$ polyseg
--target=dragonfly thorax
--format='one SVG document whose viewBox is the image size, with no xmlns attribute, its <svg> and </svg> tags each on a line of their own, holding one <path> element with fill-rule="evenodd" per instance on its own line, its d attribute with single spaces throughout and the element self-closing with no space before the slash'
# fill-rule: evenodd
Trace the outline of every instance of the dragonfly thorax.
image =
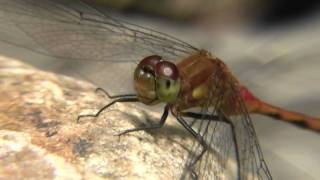
<svg viewBox="0 0 320 180">
<path fill-rule="evenodd" d="M 142 102 L 146 104 L 155 104 L 160 102 L 171 103 L 175 101 L 180 91 L 181 84 L 180 81 L 179 73 L 178 69 L 175 64 L 171 63 L 172 62 L 162 60 L 162 57 L 157 55 L 153 55 L 147 57 L 140 61 L 140 62 L 136 68 L 134 74 L 134 86 L 140 100 Z"/>
</svg>

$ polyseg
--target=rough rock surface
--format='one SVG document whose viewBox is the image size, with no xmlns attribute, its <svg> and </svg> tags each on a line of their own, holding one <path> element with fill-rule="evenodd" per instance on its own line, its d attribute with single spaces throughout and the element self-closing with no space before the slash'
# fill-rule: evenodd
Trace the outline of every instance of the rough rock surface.
<svg viewBox="0 0 320 180">
<path fill-rule="evenodd" d="M 119 137 L 115 135 L 123 130 L 141 125 L 142 119 L 150 119 L 156 121 L 161 115 L 157 113 L 150 114 L 133 104 L 118 104 L 103 112 L 98 118 L 83 118 L 80 123 L 76 123 L 77 116 L 81 114 L 92 113 L 96 111 L 110 100 L 102 94 L 94 92 L 95 86 L 88 83 L 63 76 L 41 71 L 15 60 L 0 55 L 0 179 L 18 179 L 25 178 L 48 179 L 98 179 L 102 178 L 109 179 L 177 179 L 180 175 L 184 166 L 184 160 L 188 154 L 188 145 L 194 140 L 170 118 L 163 129 L 148 132 L 142 131 Z"/>
</svg>

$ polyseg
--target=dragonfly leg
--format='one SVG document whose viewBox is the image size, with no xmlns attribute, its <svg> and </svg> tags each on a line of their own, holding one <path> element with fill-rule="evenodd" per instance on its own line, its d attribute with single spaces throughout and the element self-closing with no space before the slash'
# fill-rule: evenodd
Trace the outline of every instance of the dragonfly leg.
<svg viewBox="0 0 320 180">
<path fill-rule="evenodd" d="M 124 96 L 120 98 L 119 98 L 115 100 L 114 100 L 103 107 L 97 112 L 95 114 L 91 114 L 79 115 L 77 119 L 77 123 L 79 123 L 80 119 L 86 117 L 98 117 L 102 111 L 103 111 L 112 105 L 118 102 L 139 102 L 139 99 L 137 97 L 133 97 L 129 96 L 129 97 Z"/>
<path fill-rule="evenodd" d="M 182 116 L 198 119 L 196 120 L 210 120 L 222 122 L 227 124 L 230 125 L 231 131 L 232 131 L 232 135 L 235 146 L 235 152 L 237 164 L 238 169 L 237 173 L 238 179 L 242 179 L 240 177 L 240 159 L 237 140 L 235 132 L 235 128 L 233 123 L 226 117 L 223 115 L 224 116 L 219 116 L 207 114 L 196 113 L 192 112 L 181 112 Z"/>
<path fill-rule="evenodd" d="M 238 178 L 236 179 L 240 180 L 241 179 L 240 172 L 240 167 L 241 169 L 240 162 L 240 156 L 238 146 L 239 148 L 236 135 L 235 127 L 232 121 L 230 121 L 227 117 L 223 116 L 222 118 L 223 122 L 224 122 L 230 125 L 232 132 L 232 136 L 234 143 L 235 147 L 235 151 L 236 161 L 238 169 L 237 172 L 237 176 Z"/>
<path fill-rule="evenodd" d="M 213 115 L 205 114 L 190 112 L 182 112 L 181 115 L 185 117 L 196 118 L 194 119 L 203 120 L 208 120 L 217 121 L 221 121 L 218 116 Z"/>
<path fill-rule="evenodd" d="M 188 167 L 191 172 L 193 179 L 198 179 L 196 172 L 193 169 L 194 165 L 200 160 L 203 155 L 207 150 L 207 145 L 206 143 L 200 134 L 199 134 L 192 129 L 183 118 L 181 115 L 180 116 L 176 116 L 177 119 L 180 124 L 189 131 L 196 140 L 201 144 L 202 148 L 202 150 L 198 156 L 190 163 L 189 167 Z"/>
<path fill-rule="evenodd" d="M 98 93 L 100 91 L 104 94 L 110 99 L 118 98 L 127 97 L 136 97 L 136 94 L 129 94 L 115 95 L 111 95 L 106 91 L 102 88 L 98 87 L 97 89 L 96 87 L 95 93 Z"/>
<path fill-rule="evenodd" d="M 118 134 L 116 135 L 120 136 L 131 132 L 143 130 L 157 129 L 162 127 L 164 124 L 168 116 L 169 109 L 169 105 L 166 105 L 163 113 L 159 122 L 159 123 L 151 125 L 152 126 L 147 126 L 134 128 L 125 130 L 121 132 Z"/>
</svg>

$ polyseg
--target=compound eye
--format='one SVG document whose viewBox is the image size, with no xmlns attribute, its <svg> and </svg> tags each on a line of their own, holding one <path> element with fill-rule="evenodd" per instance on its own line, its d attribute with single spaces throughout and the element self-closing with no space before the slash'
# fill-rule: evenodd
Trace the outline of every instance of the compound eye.
<svg viewBox="0 0 320 180">
<path fill-rule="evenodd" d="M 156 81 L 157 85 L 156 89 L 158 98 L 163 102 L 171 103 L 175 101 L 180 91 L 180 87 L 181 85 L 180 83 L 179 72 L 175 64 L 172 63 L 167 61 L 160 61 L 156 66 Z"/>
<path fill-rule="evenodd" d="M 168 78 L 172 80 L 177 80 L 179 76 L 179 72 L 175 64 L 172 63 L 168 61 L 162 61 L 156 64 L 155 72 L 157 77 L 160 76 Z"/>
<path fill-rule="evenodd" d="M 139 65 L 137 66 L 139 67 L 145 69 L 143 68 L 148 68 L 152 70 L 153 72 L 154 70 L 155 69 L 157 64 L 162 60 L 162 57 L 157 55 L 152 55 L 147 57 L 146 57 L 140 61 Z"/>
<path fill-rule="evenodd" d="M 134 87 L 136 91 L 141 102 L 147 104 L 152 101 L 156 99 L 157 97 L 155 87 L 156 89 L 156 83 L 154 74 L 147 72 L 143 69 L 139 68 L 136 68 L 134 75 Z"/>
<path fill-rule="evenodd" d="M 142 59 L 135 70 L 134 77 L 134 86 L 139 98 L 142 103 L 148 104 L 153 101 L 157 99 L 156 90 L 155 91 L 156 86 L 155 75 L 155 70 L 156 64 L 160 62 L 162 58 L 161 57 L 161 56 L 156 55 L 152 55 Z"/>
</svg>

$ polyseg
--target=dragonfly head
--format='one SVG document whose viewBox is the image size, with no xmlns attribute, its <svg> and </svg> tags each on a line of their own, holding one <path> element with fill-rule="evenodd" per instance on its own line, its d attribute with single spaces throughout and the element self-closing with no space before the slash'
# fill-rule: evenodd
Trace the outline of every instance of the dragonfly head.
<svg viewBox="0 0 320 180">
<path fill-rule="evenodd" d="M 155 104 L 160 102 L 171 103 L 175 101 L 180 91 L 181 84 L 180 81 L 179 72 L 175 64 L 171 63 L 172 62 L 162 60 L 162 57 L 157 55 L 153 55 L 147 57 L 140 61 L 138 65 L 135 70 L 134 77 L 134 83 L 135 89 L 141 102 L 148 104 Z"/>
</svg>

